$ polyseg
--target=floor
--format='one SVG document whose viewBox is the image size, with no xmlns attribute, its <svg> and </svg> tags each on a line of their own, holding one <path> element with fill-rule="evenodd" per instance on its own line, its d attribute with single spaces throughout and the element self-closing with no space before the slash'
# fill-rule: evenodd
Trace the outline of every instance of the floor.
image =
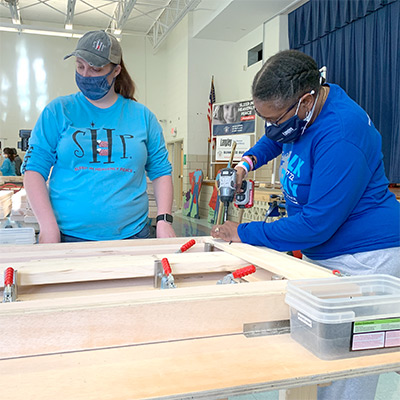
<svg viewBox="0 0 400 400">
<path fill-rule="evenodd" d="M 375 400 L 400 400 L 400 375 L 394 372 L 382 374 L 379 379 Z M 279 400 L 279 391 L 269 391 L 260 393 L 229 397 L 229 400 Z M 364 400 L 362 399 L 350 399 L 353 400 Z M 336 399 L 339 400 L 345 400 L 343 399 Z"/>
<path fill-rule="evenodd" d="M 175 232 L 178 237 L 186 237 L 209 236 L 212 225 L 204 219 L 196 219 L 184 216 L 180 211 L 174 213 L 174 220 L 173 225 Z M 379 381 L 375 400 L 400 400 L 400 375 L 394 372 L 381 375 Z M 279 400 L 279 391 L 269 391 L 267 392 L 229 397 L 229 400 Z M 354 400 L 363 400 L 361 399 L 351 399 Z"/>
</svg>

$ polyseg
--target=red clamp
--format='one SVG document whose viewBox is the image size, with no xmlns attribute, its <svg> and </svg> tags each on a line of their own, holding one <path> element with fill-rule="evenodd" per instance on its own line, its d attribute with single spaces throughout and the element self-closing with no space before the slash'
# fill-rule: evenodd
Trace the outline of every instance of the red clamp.
<svg viewBox="0 0 400 400">
<path fill-rule="evenodd" d="M 254 265 L 250 265 L 234 271 L 232 274 L 235 279 L 237 278 L 241 278 L 245 276 L 249 275 L 255 272 L 256 272 L 256 268 Z"/>
<path fill-rule="evenodd" d="M 171 268 L 169 262 L 167 258 L 163 258 L 161 261 L 161 262 L 165 275 L 170 275 L 172 271 L 171 272 Z"/>
<path fill-rule="evenodd" d="M 14 283 L 14 269 L 11 267 L 9 267 L 5 270 L 4 275 L 4 286 L 11 285 L 15 284 Z"/>
<path fill-rule="evenodd" d="M 348 274 L 344 274 L 339 271 L 340 270 L 335 269 L 331 271 L 333 272 L 332 273 L 337 276 L 339 277 L 348 276 L 349 276 Z"/>
<path fill-rule="evenodd" d="M 175 253 L 182 253 L 186 251 L 190 248 L 196 243 L 194 239 L 192 239 L 190 240 L 186 243 L 180 247 L 180 249 Z"/>
<path fill-rule="evenodd" d="M 176 288 L 176 286 L 174 282 L 174 278 L 171 272 L 171 268 L 169 262 L 167 258 L 163 258 L 161 261 L 162 267 L 164 271 L 164 275 L 161 280 L 161 289 L 167 289 Z"/>
<path fill-rule="evenodd" d="M 249 275 L 255 272 L 256 272 L 256 268 L 254 265 L 250 265 L 236 270 L 232 273 L 228 274 L 216 283 L 219 284 L 234 284 L 239 283 L 234 280 L 234 279 L 241 278 L 245 276 Z"/>
<path fill-rule="evenodd" d="M 12 268 L 13 267 L 8 267 L 4 272 L 4 283 L 3 302 L 12 302 L 16 301 L 17 296 L 17 292 L 16 277 L 17 271 Z"/>
</svg>

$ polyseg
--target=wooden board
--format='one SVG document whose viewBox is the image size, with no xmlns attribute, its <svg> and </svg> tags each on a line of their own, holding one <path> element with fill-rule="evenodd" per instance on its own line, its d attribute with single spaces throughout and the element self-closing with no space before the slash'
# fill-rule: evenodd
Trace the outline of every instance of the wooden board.
<svg viewBox="0 0 400 400">
<path fill-rule="evenodd" d="M 221 335 L 243 332 L 243 324 L 288 319 L 290 311 L 284 301 L 286 281 L 274 281 L 235 285 L 219 285 L 184 288 L 176 290 L 152 290 L 101 295 L 74 296 L 70 297 L 1 304 L 0 325 L 8 328 L 0 330 L 0 359 L 43 354 L 155 342 Z"/>
<path fill-rule="evenodd" d="M 285 302 L 286 280 L 270 280 L 276 275 L 292 279 L 329 277 L 340 280 L 324 269 L 275 251 L 241 244 L 231 244 L 205 237 L 197 239 L 197 245 L 185 254 L 174 253 L 189 238 L 179 238 L 127 241 L 71 243 L 48 245 L 1 246 L 2 254 L 0 269 L 11 264 L 18 267 L 22 302 L 0 304 L 0 379 L 2 398 L 23 399 L 103 400 L 110 399 L 217 399 L 237 394 L 254 393 L 271 389 L 290 388 L 348 377 L 398 370 L 400 366 L 399 352 L 335 361 L 321 361 L 286 335 L 247 338 L 242 335 L 243 324 L 288 319 L 289 310 Z M 153 259 L 167 256 L 177 274 L 178 290 L 159 290 L 152 287 L 151 266 Z M 248 282 L 235 285 L 215 285 L 217 277 L 243 264 L 254 263 L 257 267 L 257 273 L 248 277 Z M 215 251 L 207 254 L 203 250 L 205 244 L 212 245 Z"/>
<path fill-rule="evenodd" d="M 338 379 L 400 370 L 400 353 L 381 354 L 333 361 L 323 361 L 314 356 L 286 335 L 247 338 L 241 335 L 228 336 L 188 340 L 101 350 L 6 360 L 0 362 L 0 382 L 3 399 L 23 400 L 30 399 L 53 400 L 113 400 L 156 399 L 173 400 L 196 399 L 211 400 L 241 394 L 253 394 L 264 391 L 295 387 L 310 384 L 323 383 Z"/>
<path fill-rule="evenodd" d="M 0 325 L 9 328 L 0 332 L 0 358 L 15 357 L 153 342 L 238 333 L 243 332 L 243 324 L 275 320 L 288 319 L 288 307 L 284 301 L 286 281 L 270 281 L 275 270 L 282 274 L 286 265 L 290 277 L 332 276 L 325 270 L 287 255 L 261 248 L 240 244 L 229 245 L 225 242 L 206 237 L 197 239 L 196 246 L 183 254 L 174 253 L 188 238 L 177 238 L 161 241 L 157 239 L 108 242 L 90 242 L 24 246 L 24 251 L 15 252 L 15 246 L 4 246 L 0 270 L 12 265 L 17 271 L 20 303 L 0 304 Z M 178 287 L 175 291 L 154 289 L 154 260 L 168 257 Z M 250 262 L 257 266 L 257 273 L 247 278 L 250 283 L 234 285 L 216 285 L 217 280 L 233 270 L 246 266 Z M 204 253 L 204 244 L 212 245 L 215 251 Z M 93 291 L 94 284 L 99 284 L 103 288 Z M 123 286 L 114 283 L 121 280 L 127 280 Z M 44 286 L 47 293 L 42 295 Z"/>
<path fill-rule="evenodd" d="M 11 265 L 20 270 L 20 278 L 22 284 L 32 284 L 28 275 L 33 276 L 39 274 L 51 273 L 58 271 L 62 283 L 61 275 L 75 275 L 64 281 L 83 280 L 80 276 L 81 270 L 89 280 L 96 278 L 89 271 L 98 272 L 98 279 L 118 279 L 121 273 L 125 278 L 133 277 L 136 273 L 140 276 L 149 276 L 149 272 L 155 259 L 166 257 L 175 264 L 180 273 L 184 273 L 192 267 L 185 268 L 184 264 L 193 266 L 193 273 L 212 271 L 214 265 L 216 270 L 229 271 L 229 266 L 234 269 L 248 263 L 252 263 L 258 267 L 290 279 L 314 278 L 331 276 L 329 272 L 325 269 L 279 252 L 263 247 L 257 247 L 235 242 L 230 245 L 226 242 L 208 237 L 198 237 L 195 246 L 185 253 L 179 254 L 174 254 L 189 238 L 129 240 L 101 242 L 89 242 L 36 245 L 24 245 L 23 251 L 17 246 L 1 245 L 2 256 L 0 262 L 0 271 Z M 206 242 L 227 256 L 218 252 L 204 253 L 204 246 Z M 44 276 L 33 279 L 38 283 L 54 283 Z M 133 271 L 129 272 L 129 265 Z M 214 258 L 216 263 L 210 261 Z M 182 260 L 181 264 L 177 260 Z"/>
</svg>

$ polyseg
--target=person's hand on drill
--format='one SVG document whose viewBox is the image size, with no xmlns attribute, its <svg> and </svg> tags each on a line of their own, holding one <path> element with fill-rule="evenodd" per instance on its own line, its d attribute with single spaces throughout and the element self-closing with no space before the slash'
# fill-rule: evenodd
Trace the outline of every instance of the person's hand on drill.
<svg viewBox="0 0 400 400">
<path fill-rule="evenodd" d="M 238 164 L 235 168 L 236 172 L 236 193 L 240 193 L 242 184 L 242 182 L 246 177 L 248 173 L 246 169 L 243 167 L 239 165 Z"/>
<path fill-rule="evenodd" d="M 225 241 L 232 242 L 241 242 L 240 238 L 237 232 L 237 228 L 239 224 L 231 221 L 227 221 L 222 225 L 216 225 L 212 228 L 211 233 L 212 237 L 221 239 Z M 242 181 L 246 178 L 248 171 L 243 167 L 238 164 L 235 168 L 236 172 L 237 170 L 236 177 L 236 193 L 239 193 L 241 191 Z"/>
</svg>

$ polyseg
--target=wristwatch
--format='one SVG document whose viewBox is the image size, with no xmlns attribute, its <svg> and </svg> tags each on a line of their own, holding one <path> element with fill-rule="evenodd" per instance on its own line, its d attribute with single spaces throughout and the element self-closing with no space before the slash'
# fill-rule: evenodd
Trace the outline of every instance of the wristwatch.
<svg viewBox="0 0 400 400">
<path fill-rule="evenodd" d="M 156 222 L 163 221 L 165 221 L 171 224 L 173 223 L 173 216 L 169 214 L 161 214 L 156 217 Z"/>
</svg>

